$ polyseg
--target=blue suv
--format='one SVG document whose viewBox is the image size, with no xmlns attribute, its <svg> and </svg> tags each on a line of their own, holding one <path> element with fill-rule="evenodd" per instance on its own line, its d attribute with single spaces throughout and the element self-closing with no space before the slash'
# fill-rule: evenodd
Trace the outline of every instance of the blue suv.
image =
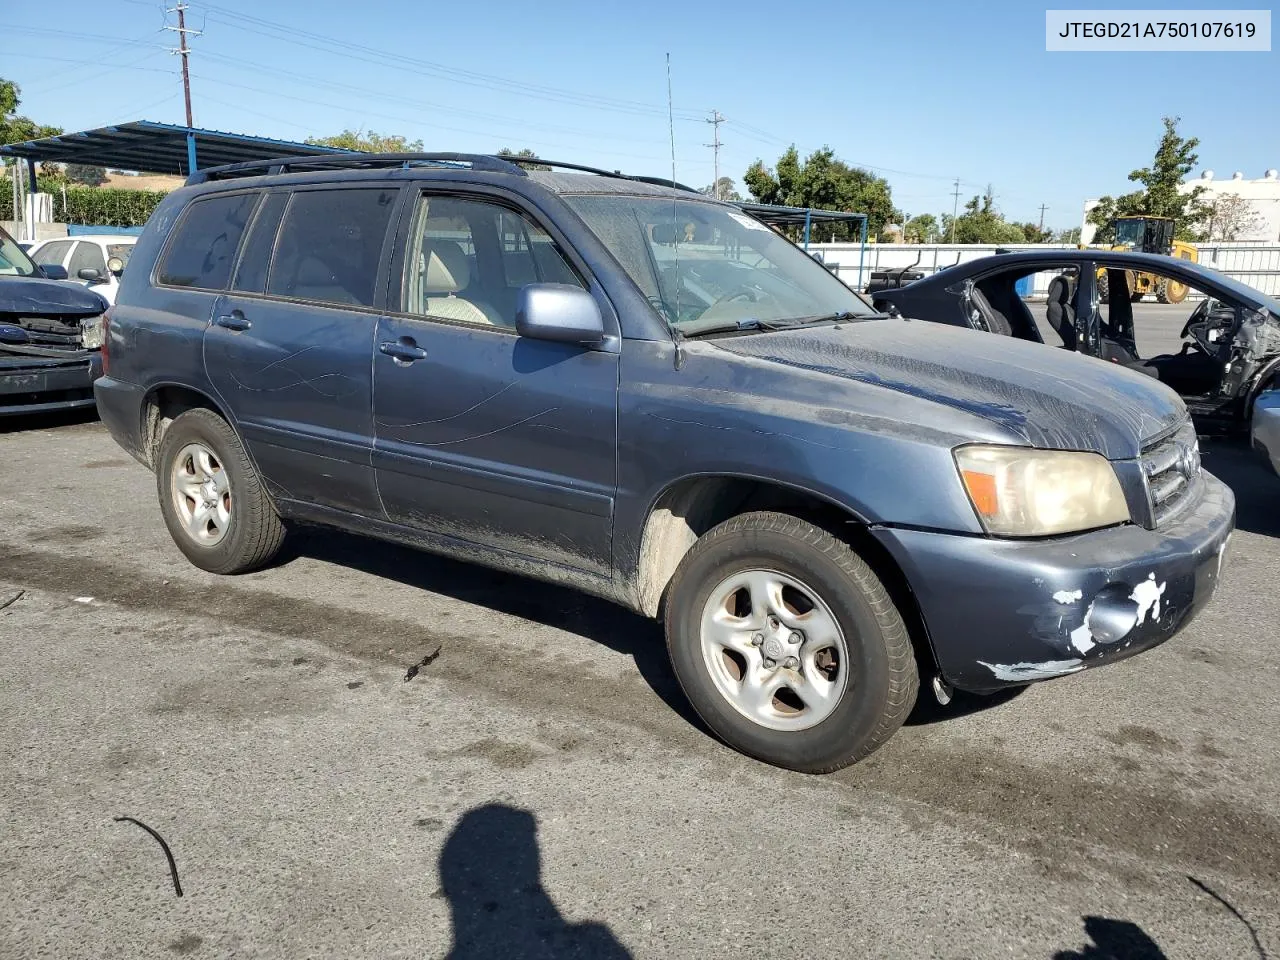
<svg viewBox="0 0 1280 960">
<path fill-rule="evenodd" d="M 565 165 L 450 153 L 280 160 L 200 171 L 158 207 L 137 246 L 108 321 L 97 405 L 116 441 L 155 472 L 161 512 L 178 548 L 201 569 L 232 575 L 269 564 L 293 523 L 326 524 L 569 585 L 663 620 L 673 667 L 690 701 L 714 733 L 748 755 L 800 771 L 827 772 L 866 756 L 890 737 L 913 707 L 921 674 L 944 703 L 954 688 L 983 693 L 1116 661 L 1169 639 L 1214 593 L 1235 514 L 1232 493 L 1200 467 L 1196 436 L 1180 398 L 1156 381 L 1089 357 L 883 315 L 777 232 L 739 209 L 666 182 Z"/>
</svg>

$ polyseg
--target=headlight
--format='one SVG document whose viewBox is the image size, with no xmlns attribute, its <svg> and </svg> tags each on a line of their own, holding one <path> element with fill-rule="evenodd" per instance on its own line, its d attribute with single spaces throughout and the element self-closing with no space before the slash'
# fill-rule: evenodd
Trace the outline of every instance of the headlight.
<svg viewBox="0 0 1280 960">
<path fill-rule="evenodd" d="M 104 332 L 102 318 L 101 316 L 83 320 L 80 323 L 83 349 L 101 349 L 104 339 Z"/>
<path fill-rule="evenodd" d="M 1099 454 L 1042 450 L 1021 447 L 972 445 L 957 448 L 954 452 L 961 479 L 984 529 L 991 535 L 1017 537 L 1043 536 L 1081 531 L 1130 521 L 1130 511 L 1112 465 Z"/>
</svg>

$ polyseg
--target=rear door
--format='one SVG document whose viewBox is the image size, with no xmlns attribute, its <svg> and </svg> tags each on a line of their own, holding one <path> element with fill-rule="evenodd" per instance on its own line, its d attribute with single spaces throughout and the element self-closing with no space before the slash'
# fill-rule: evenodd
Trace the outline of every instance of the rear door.
<svg viewBox="0 0 1280 960">
<path fill-rule="evenodd" d="M 275 496 L 365 515 L 382 516 L 371 465 L 373 435 L 370 364 L 381 291 L 385 291 L 384 252 L 400 186 L 344 184 L 301 188 L 269 194 L 259 211 L 229 290 L 216 303 L 205 340 L 206 374 L 232 412 L 264 478 Z"/>
<path fill-rule="evenodd" d="M 411 527 L 608 576 L 616 475 L 616 420 L 618 355 L 573 345 L 520 338 L 515 331 L 515 304 L 522 285 L 536 281 L 570 283 L 591 289 L 615 333 L 616 319 L 604 294 L 552 235 L 553 226 L 507 197 L 425 191 L 417 197 L 401 231 L 390 296 L 398 310 L 379 318 L 374 359 L 375 466 L 380 494 L 391 520 Z"/>
</svg>

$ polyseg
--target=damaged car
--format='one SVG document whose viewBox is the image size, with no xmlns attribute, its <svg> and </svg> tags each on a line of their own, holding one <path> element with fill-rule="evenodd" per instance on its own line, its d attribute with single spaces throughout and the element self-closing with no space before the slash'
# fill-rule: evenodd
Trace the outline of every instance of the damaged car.
<svg viewBox="0 0 1280 960">
<path fill-rule="evenodd" d="M 1280 302 L 1218 271 L 1191 261 L 1152 254 L 1083 249 L 1026 251 L 996 254 L 953 266 L 893 289 L 876 290 L 872 299 L 879 309 L 896 311 L 904 316 L 1044 343 L 1112 362 L 1161 381 L 1180 395 L 1201 428 L 1243 432 L 1248 426 L 1257 396 L 1272 385 L 1280 385 Z M 1167 330 L 1135 330 L 1133 306 L 1144 297 L 1135 278 L 1146 274 L 1189 290 L 1175 338 L 1172 322 Z M 1044 323 L 1039 323 L 1023 291 L 1047 290 Z M 1128 293 L 1102 297 L 1102 289 Z"/>
<path fill-rule="evenodd" d="M 94 407 L 93 383 L 101 373 L 104 313 L 109 305 L 96 293 L 74 283 L 48 277 L 7 234 L 0 233 L 0 417 Z"/>
<path fill-rule="evenodd" d="M 799 771 L 824 772 L 861 760 L 888 740 L 910 714 L 922 682 L 944 704 L 957 688 L 982 694 L 1110 664 L 1164 643 L 1184 628 L 1215 594 L 1236 511 L 1231 491 L 1203 468 L 1185 404 L 1155 378 L 1042 345 L 885 316 L 788 240 L 739 208 L 657 180 L 578 166 L 469 154 L 399 154 L 282 159 L 199 171 L 158 206 L 137 245 L 108 322 L 107 371 L 95 386 L 101 418 L 120 445 L 154 472 L 159 517 L 189 562 L 212 573 L 239 574 L 271 564 L 295 524 L 334 526 L 594 593 L 662 623 L 675 677 L 708 728 L 744 754 Z"/>
</svg>

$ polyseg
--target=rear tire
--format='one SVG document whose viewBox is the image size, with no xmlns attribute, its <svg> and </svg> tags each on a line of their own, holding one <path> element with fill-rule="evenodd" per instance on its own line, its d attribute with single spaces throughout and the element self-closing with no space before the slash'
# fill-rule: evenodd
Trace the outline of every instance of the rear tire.
<svg viewBox="0 0 1280 960">
<path fill-rule="evenodd" d="M 1180 304 L 1186 299 L 1188 292 L 1188 287 L 1184 284 L 1162 277 L 1157 284 L 1157 301 L 1163 304 Z"/>
<path fill-rule="evenodd" d="M 687 697 L 707 726 L 729 746 L 767 763 L 807 773 L 827 773 L 865 758 L 889 739 L 907 717 L 917 697 L 918 677 L 913 648 L 904 621 L 877 576 L 853 549 L 821 528 L 787 515 L 759 511 L 732 518 L 703 535 L 685 556 L 672 579 L 666 606 L 666 636 L 673 667 Z"/>
<path fill-rule="evenodd" d="M 1100 302 L 1104 304 L 1109 303 L 1109 277 L 1105 271 L 1096 279 L 1096 287 Z"/>
<path fill-rule="evenodd" d="M 286 531 L 236 433 L 218 414 L 205 408 L 190 409 L 173 420 L 161 438 L 155 462 L 158 497 L 165 523 L 176 545 L 195 566 L 215 574 L 234 574 L 248 572 L 268 564 L 280 550 Z"/>
</svg>

